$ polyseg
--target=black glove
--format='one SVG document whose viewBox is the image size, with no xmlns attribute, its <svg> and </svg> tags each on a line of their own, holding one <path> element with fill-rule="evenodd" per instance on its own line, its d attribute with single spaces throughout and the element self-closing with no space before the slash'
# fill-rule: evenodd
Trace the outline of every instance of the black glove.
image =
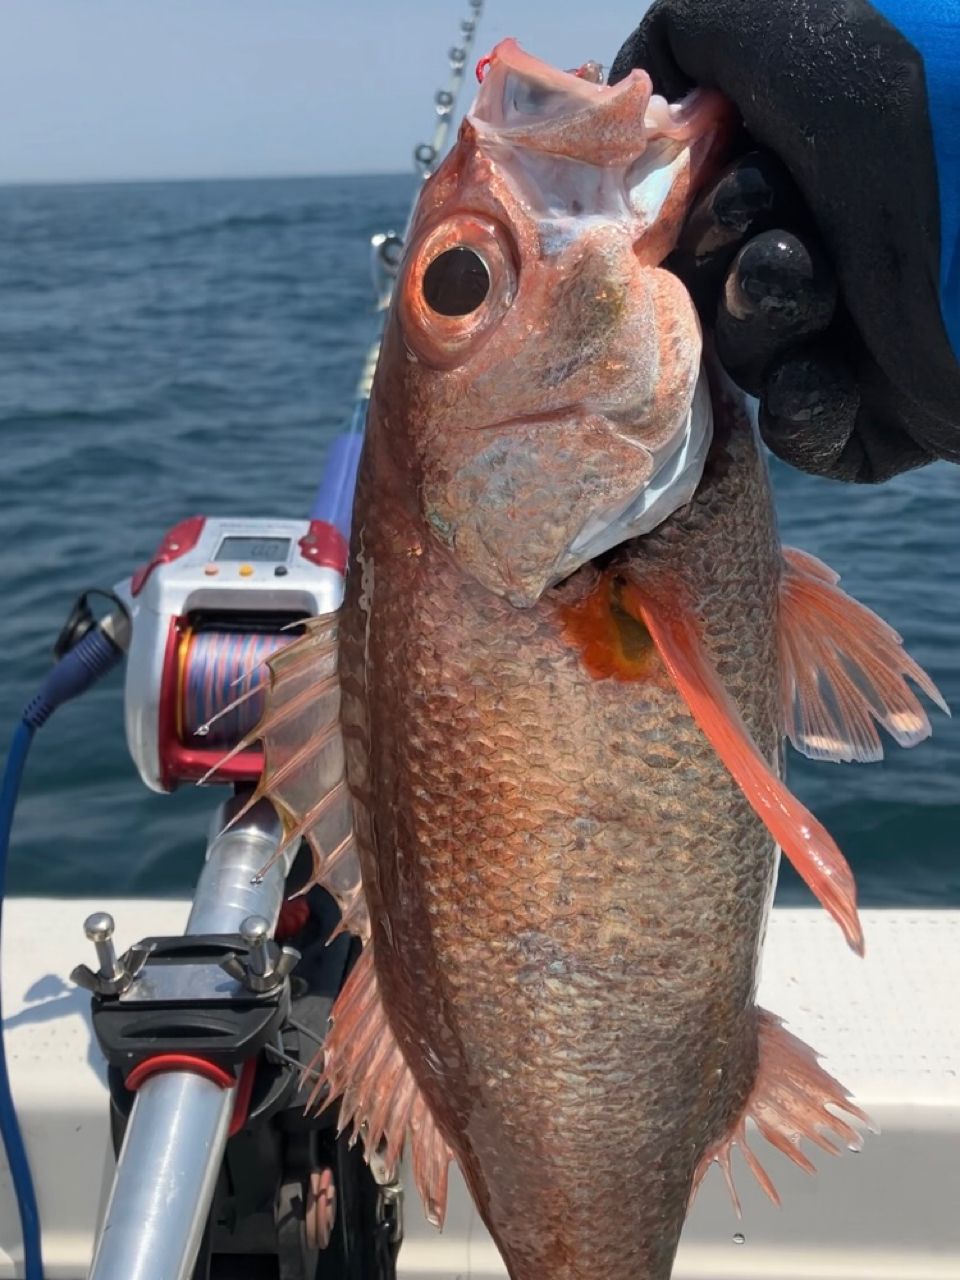
<svg viewBox="0 0 960 1280">
<path fill-rule="evenodd" d="M 936 166 L 922 61 L 914 47 L 865 0 L 657 0 L 613 62 L 611 84 L 639 65 L 651 73 L 655 90 L 674 100 L 696 83 L 720 89 L 738 108 L 746 131 L 734 162 L 694 207 L 670 264 L 687 282 L 725 365 L 740 384 L 761 398 L 760 425 L 765 441 L 778 456 L 806 471 L 848 480 L 877 481 L 939 457 L 960 461 L 960 367 L 944 326 L 939 295 L 940 210 Z"/>
</svg>

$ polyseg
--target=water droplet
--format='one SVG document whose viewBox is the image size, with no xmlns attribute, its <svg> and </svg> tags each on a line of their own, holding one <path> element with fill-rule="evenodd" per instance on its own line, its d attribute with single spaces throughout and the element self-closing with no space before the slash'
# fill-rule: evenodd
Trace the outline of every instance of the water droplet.
<svg viewBox="0 0 960 1280">
<path fill-rule="evenodd" d="M 210 730 L 209 722 L 205 724 L 201 725 L 195 730 L 195 736 L 199 736 L 201 737 L 206 736 Z"/>
<path fill-rule="evenodd" d="M 732 1237 L 733 1243 L 740 1245 L 745 1244 L 745 1237 L 743 1233 L 737 1232 Z"/>
<path fill-rule="evenodd" d="M 861 1154 L 862 1148 L 858 1145 L 852 1143 L 847 1145 L 847 1150 L 853 1154 Z"/>
</svg>

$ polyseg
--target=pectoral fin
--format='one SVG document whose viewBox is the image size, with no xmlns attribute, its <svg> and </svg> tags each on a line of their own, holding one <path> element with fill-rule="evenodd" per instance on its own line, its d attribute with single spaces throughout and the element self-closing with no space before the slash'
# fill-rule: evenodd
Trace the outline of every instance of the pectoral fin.
<svg viewBox="0 0 960 1280">
<path fill-rule="evenodd" d="M 787 734 L 797 748 L 815 759 L 875 761 L 883 755 L 876 724 L 880 724 L 903 746 L 913 746 L 931 733 L 929 719 L 907 681 L 911 680 L 949 715 L 948 709 L 934 683 L 903 648 L 900 636 L 869 610 L 839 590 L 837 575 L 813 556 L 785 548 L 780 600 L 781 681 Z M 760 753 L 703 648 L 694 616 L 677 602 L 648 599 L 640 587 L 630 583 L 621 590 L 621 605 L 646 625 L 664 663 L 697 722 L 755 810 L 800 875 L 839 924 L 852 948 L 862 954 L 863 940 L 856 907 L 856 890 L 851 870 L 831 837 L 813 815 L 792 795 Z"/>
<path fill-rule="evenodd" d="M 620 596 L 622 607 L 645 624 L 664 663 L 695 720 L 763 823 L 817 898 L 839 924 L 850 947 L 863 955 L 863 936 L 856 905 L 856 887 L 850 867 L 826 830 L 787 788 L 758 750 L 735 704 L 723 686 L 704 649 L 694 617 L 680 606 L 667 606 L 646 598 L 638 586 L 626 583 Z"/>
</svg>

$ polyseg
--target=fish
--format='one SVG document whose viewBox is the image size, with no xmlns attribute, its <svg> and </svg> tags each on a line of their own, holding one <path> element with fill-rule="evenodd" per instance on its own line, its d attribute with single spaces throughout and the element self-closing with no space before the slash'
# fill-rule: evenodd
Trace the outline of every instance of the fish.
<svg viewBox="0 0 960 1280">
<path fill-rule="evenodd" d="M 253 801 L 270 798 L 284 822 L 284 848 L 306 839 L 313 851 L 314 879 L 331 893 L 362 948 L 334 1008 L 311 1105 L 339 1104 L 340 1122 L 388 1172 L 406 1150 L 428 1217 L 442 1224 L 450 1162 L 455 1160 L 513 1280 L 667 1280 L 695 1187 L 715 1163 L 731 1185 L 735 1149 L 772 1199 L 778 1193 L 748 1139 L 748 1124 L 801 1167 L 813 1169 L 803 1141 L 828 1151 L 859 1144 L 867 1117 L 807 1046 L 756 1001 L 760 958 L 781 849 L 859 953 L 864 945 L 852 873 L 833 840 L 784 783 L 785 743 L 821 761 L 878 760 L 881 727 L 903 747 L 928 737 L 931 725 L 916 691 L 948 708 L 893 629 L 842 591 L 836 574 L 810 554 L 782 547 L 753 413 L 717 366 L 685 285 L 664 266 L 691 205 L 729 146 L 730 108 L 710 90 L 669 105 L 640 70 L 610 88 L 587 63 L 581 74 L 558 71 L 505 40 L 493 51 L 455 145 L 420 194 L 385 325 L 359 469 L 344 604 L 269 659 L 264 715 L 251 737 L 263 740 L 266 767 Z"/>
</svg>

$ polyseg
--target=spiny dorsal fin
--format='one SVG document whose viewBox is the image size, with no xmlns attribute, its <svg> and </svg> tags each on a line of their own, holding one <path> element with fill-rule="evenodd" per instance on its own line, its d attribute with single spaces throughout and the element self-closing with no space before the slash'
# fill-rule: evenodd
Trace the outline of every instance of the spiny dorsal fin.
<svg viewBox="0 0 960 1280">
<path fill-rule="evenodd" d="M 349 930 L 365 940 L 369 935 L 369 921 L 361 886 L 360 867 L 354 839 L 351 802 L 345 778 L 344 748 L 339 724 L 340 689 L 337 671 L 338 615 L 334 613 L 308 620 L 304 635 L 266 659 L 264 711 L 259 722 L 232 754 L 262 740 L 266 765 L 256 790 L 244 811 L 263 798 L 271 800 L 284 825 L 284 842 L 277 854 L 305 837 L 313 855 L 313 874 L 302 892 L 319 883 L 334 897 L 342 913 L 341 930 Z"/>
</svg>

